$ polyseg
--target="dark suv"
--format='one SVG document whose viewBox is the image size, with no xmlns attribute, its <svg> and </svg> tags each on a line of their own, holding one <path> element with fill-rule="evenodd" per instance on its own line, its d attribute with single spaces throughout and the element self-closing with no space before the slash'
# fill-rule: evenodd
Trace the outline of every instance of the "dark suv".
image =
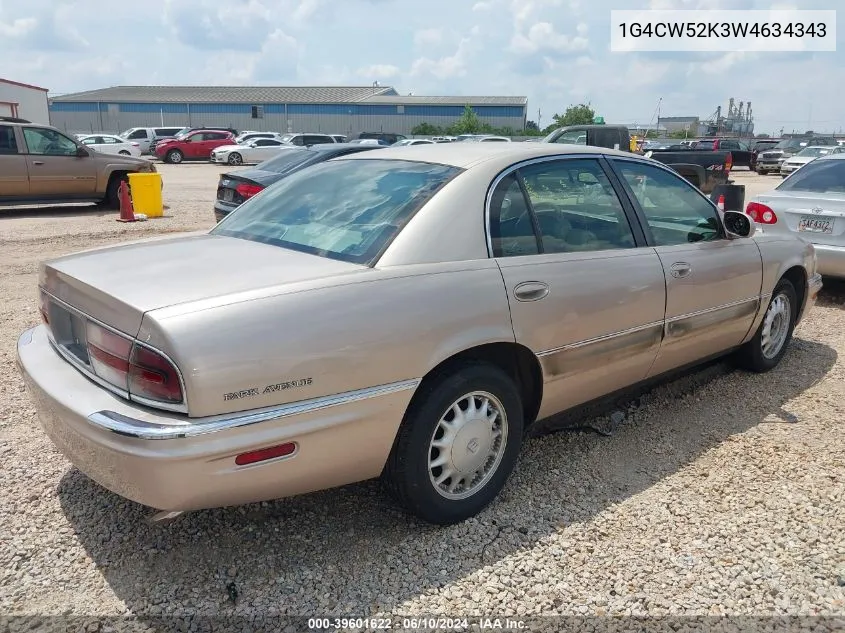
<svg viewBox="0 0 845 633">
<path fill-rule="evenodd" d="M 375 132 L 364 132 L 358 135 L 358 139 L 372 139 L 384 142 L 388 145 L 391 145 L 401 140 L 408 138 L 404 135 L 391 133 Z"/>
</svg>

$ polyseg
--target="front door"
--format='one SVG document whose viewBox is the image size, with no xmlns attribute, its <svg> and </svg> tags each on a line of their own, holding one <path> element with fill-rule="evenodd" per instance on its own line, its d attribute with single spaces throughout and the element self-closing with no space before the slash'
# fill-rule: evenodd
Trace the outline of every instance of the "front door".
<svg viewBox="0 0 845 633">
<path fill-rule="evenodd" d="M 540 417 L 545 417 L 643 380 L 656 357 L 662 336 L 665 299 L 665 285 L 660 261 L 654 250 L 645 246 L 641 231 L 637 238 L 630 222 L 633 210 L 624 208 L 600 160 L 596 158 L 561 158 L 531 162 L 502 177 L 490 199 L 490 227 L 491 247 L 502 272 L 509 300 L 516 341 L 532 350 L 540 359 L 545 383 Z"/>
<path fill-rule="evenodd" d="M 24 140 L 27 146 L 27 164 L 30 180 L 30 196 L 35 197 L 85 197 L 94 194 L 96 187 L 97 168 L 95 159 L 90 156 L 81 156 L 77 154 L 79 146 L 69 138 L 55 130 L 36 127 L 23 127 Z"/>
<path fill-rule="evenodd" d="M 655 375 L 724 351 L 740 344 L 748 332 L 761 305 L 762 261 L 756 242 L 750 239 L 728 239 L 725 235 L 716 207 L 688 182 L 667 169 L 638 161 L 613 158 L 612 163 L 619 171 L 644 219 L 649 238 L 663 265 L 667 291 L 665 339 L 650 375 Z"/>
</svg>

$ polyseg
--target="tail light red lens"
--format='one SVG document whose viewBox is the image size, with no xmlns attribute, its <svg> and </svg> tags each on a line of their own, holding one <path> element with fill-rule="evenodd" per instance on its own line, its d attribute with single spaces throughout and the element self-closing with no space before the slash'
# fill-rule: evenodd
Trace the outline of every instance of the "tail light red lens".
<svg viewBox="0 0 845 633">
<path fill-rule="evenodd" d="M 128 385 L 130 395 L 164 403 L 175 404 L 181 403 L 183 399 L 182 389 L 176 368 L 162 355 L 148 348 L 142 347 L 136 344 L 133 349 L 130 360 Z"/>
<path fill-rule="evenodd" d="M 732 154 L 729 152 L 725 161 L 725 165 L 724 167 L 727 174 L 731 171 L 732 167 L 732 160 L 733 162 Z"/>
<path fill-rule="evenodd" d="M 97 377 L 122 390 L 126 391 L 131 398 L 139 398 L 165 404 L 179 404 L 183 402 L 184 396 L 177 369 L 169 360 L 159 353 L 136 343 L 99 325 L 88 322 L 86 331 L 89 362 Z"/>
<path fill-rule="evenodd" d="M 771 225 L 777 223 L 777 217 L 774 211 L 766 205 L 756 202 L 749 202 L 746 208 L 746 214 L 750 216 L 757 224 Z"/>
<path fill-rule="evenodd" d="M 247 199 L 261 192 L 264 188 L 263 186 L 243 183 L 236 186 L 235 189 L 243 198 Z"/>
</svg>

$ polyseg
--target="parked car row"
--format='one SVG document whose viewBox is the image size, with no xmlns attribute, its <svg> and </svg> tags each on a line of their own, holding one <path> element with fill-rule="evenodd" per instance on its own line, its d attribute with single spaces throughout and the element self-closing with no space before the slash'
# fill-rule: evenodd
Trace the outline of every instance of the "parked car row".
<svg viewBox="0 0 845 633">
<path fill-rule="evenodd" d="M 782 139 L 772 147 L 759 153 L 756 163 L 756 172 L 764 175 L 770 173 L 780 174 L 784 161 L 800 152 L 805 148 L 813 146 L 838 147 L 837 141 L 832 137 L 806 136 L 808 137 L 794 137 Z"/>
</svg>

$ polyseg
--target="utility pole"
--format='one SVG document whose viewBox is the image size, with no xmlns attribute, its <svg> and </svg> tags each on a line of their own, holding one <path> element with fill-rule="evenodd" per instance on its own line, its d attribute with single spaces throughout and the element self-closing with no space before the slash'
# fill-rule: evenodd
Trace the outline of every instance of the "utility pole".
<svg viewBox="0 0 845 633">
<path fill-rule="evenodd" d="M 542 130 L 543 129 L 541 123 L 542 119 L 541 114 L 541 108 L 538 108 L 538 121 L 537 119 L 538 130 Z"/>
</svg>

